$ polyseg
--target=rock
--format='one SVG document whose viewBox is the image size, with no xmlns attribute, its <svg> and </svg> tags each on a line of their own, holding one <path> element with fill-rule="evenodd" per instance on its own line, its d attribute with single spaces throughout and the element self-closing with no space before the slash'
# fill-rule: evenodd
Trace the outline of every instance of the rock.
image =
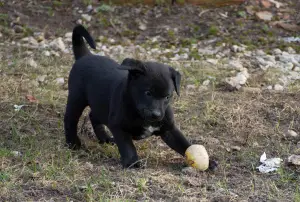
<svg viewBox="0 0 300 202">
<path fill-rule="evenodd" d="M 90 15 L 86 14 L 82 14 L 81 16 L 83 20 L 87 21 L 85 22 L 90 22 L 92 18 Z"/>
<path fill-rule="evenodd" d="M 215 65 L 219 62 L 218 61 L 217 59 L 209 59 L 205 60 L 209 63 L 211 63 L 211 64 Z"/>
<path fill-rule="evenodd" d="M 262 50 L 258 49 L 260 50 L 256 50 L 255 54 L 259 56 L 263 56 L 267 54 Z"/>
<path fill-rule="evenodd" d="M 79 19 L 75 22 L 78 24 L 83 24 L 83 23 L 82 19 Z"/>
<path fill-rule="evenodd" d="M 35 39 L 39 42 L 44 41 L 45 40 L 44 33 L 42 32 L 35 32 L 34 35 Z"/>
<path fill-rule="evenodd" d="M 143 31 L 145 31 L 147 28 L 146 24 L 141 22 L 139 24 L 139 29 Z"/>
<path fill-rule="evenodd" d="M 240 48 L 236 45 L 233 45 L 232 47 L 232 51 L 236 53 L 237 51 L 238 53 L 238 48 Z"/>
<path fill-rule="evenodd" d="M 266 11 L 259 11 L 261 12 L 256 12 L 256 16 L 260 19 L 266 21 L 271 21 L 273 16 L 274 15 L 270 12 Z"/>
<path fill-rule="evenodd" d="M 229 62 L 229 66 L 236 69 L 241 70 L 243 69 L 243 65 L 239 62 L 241 61 L 236 60 L 232 60 Z"/>
<path fill-rule="evenodd" d="M 278 55 L 282 54 L 282 51 L 281 50 L 277 48 L 278 49 L 274 49 L 273 52 L 274 55 Z"/>
<path fill-rule="evenodd" d="M 48 75 L 40 75 L 42 76 L 38 76 L 37 79 L 38 82 L 43 83 L 45 80 L 47 76 Z"/>
<path fill-rule="evenodd" d="M 292 137 L 297 137 L 299 135 L 293 130 L 288 130 L 288 134 Z"/>
<path fill-rule="evenodd" d="M 64 84 L 64 78 L 58 78 L 55 80 L 57 84 L 62 85 Z"/>
<path fill-rule="evenodd" d="M 93 10 L 93 6 L 92 5 L 88 5 L 86 9 L 86 13 L 87 11 L 88 13 L 92 11 Z"/>
<path fill-rule="evenodd" d="M 193 90 L 197 88 L 195 87 L 197 86 L 193 85 L 190 84 L 186 86 L 187 90 Z"/>
<path fill-rule="evenodd" d="M 299 167 L 300 163 L 300 155 L 290 155 L 292 156 L 288 157 L 288 163 L 295 165 L 298 165 Z"/>
<path fill-rule="evenodd" d="M 21 41 L 26 42 L 29 44 L 36 46 L 40 45 L 39 44 L 37 40 L 33 37 L 26 37 L 22 39 L 21 40 Z"/>
<path fill-rule="evenodd" d="M 279 91 L 283 91 L 284 89 L 284 87 L 283 86 L 279 84 L 275 84 L 274 89 L 274 90 Z"/>
<path fill-rule="evenodd" d="M 0 38 L 4 37 L 3 36 L 3 35 L 0 31 Z"/>
<path fill-rule="evenodd" d="M 68 32 L 65 34 L 65 38 L 72 38 L 72 32 Z"/>
<path fill-rule="evenodd" d="M 48 57 L 52 54 L 48 51 L 44 51 L 43 54 L 44 55 Z"/>
<path fill-rule="evenodd" d="M 245 68 L 234 77 L 230 77 L 225 79 L 225 82 L 232 86 L 233 87 L 237 89 L 240 89 L 242 84 L 243 86 L 247 81 L 248 77 L 249 79 L 249 74 L 246 68 Z"/>
<path fill-rule="evenodd" d="M 234 151 L 240 151 L 241 149 L 241 147 L 237 146 L 233 146 L 230 148 Z"/>
<path fill-rule="evenodd" d="M 38 66 L 36 62 L 35 62 L 33 58 L 30 58 L 28 61 L 28 65 L 34 68 L 36 68 Z"/>
<path fill-rule="evenodd" d="M 266 89 L 271 90 L 274 88 L 270 85 L 269 86 L 268 85 Z"/>
<path fill-rule="evenodd" d="M 93 164 L 89 162 L 86 162 L 85 165 L 89 170 L 93 170 Z"/>
<path fill-rule="evenodd" d="M 24 30 L 22 26 L 18 25 L 15 25 L 13 28 L 15 33 L 23 33 Z"/>
<path fill-rule="evenodd" d="M 12 153 L 14 157 L 21 157 L 22 155 L 22 153 L 18 151 L 13 151 L 10 153 Z"/>
<path fill-rule="evenodd" d="M 49 45 L 56 50 L 64 51 L 66 49 L 65 46 L 65 45 L 61 37 L 58 38 L 53 40 Z"/>
<path fill-rule="evenodd" d="M 287 47 L 286 51 L 291 54 L 296 54 L 296 51 L 291 47 Z"/>
<path fill-rule="evenodd" d="M 210 84 L 210 80 L 206 79 L 208 80 L 203 81 L 202 85 L 204 86 L 208 86 Z"/>
<path fill-rule="evenodd" d="M 300 72 L 300 66 L 295 66 L 297 67 L 294 67 L 293 71 Z"/>
</svg>

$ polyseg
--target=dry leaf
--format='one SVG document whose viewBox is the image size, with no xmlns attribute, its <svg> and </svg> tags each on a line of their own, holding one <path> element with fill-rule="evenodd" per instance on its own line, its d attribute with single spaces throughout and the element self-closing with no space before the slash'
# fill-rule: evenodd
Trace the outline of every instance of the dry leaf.
<svg viewBox="0 0 300 202">
<path fill-rule="evenodd" d="M 26 95 L 26 99 L 30 102 L 31 102 L 35 103 L 39 101 L 33 96 L 31 95 Z"/>
</svg>

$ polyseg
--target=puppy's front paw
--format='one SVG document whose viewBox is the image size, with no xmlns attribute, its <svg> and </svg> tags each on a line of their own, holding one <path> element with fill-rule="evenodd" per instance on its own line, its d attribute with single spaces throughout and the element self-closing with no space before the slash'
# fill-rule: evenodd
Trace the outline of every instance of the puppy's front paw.
<svg viewBox="0 0 300 202">
<path fill-rule="evenodd" d="M 79 139 L 78 138 L 72 141 L 66 141 L 66 146 L 70 149 L 75 150 L 79 150 L 81 147 L 81 143 Z"/>
<path fill-rule="evenodd" d="M 127 160 L 123 160 L 122 162 L 123 168 L 127 169 L 131 169 L 144 168 L 144 166 L 138 159 L 138 157 L 134 157 L 136 158 L 133 158 L 129 160 L 125 161 Z"/>
<path fill-rule="evenodd" d="M 110 137 L 105 139 L 99 140 L 99 144 L 104 144 L 105 143 L 114 145 L 115 143 L 115 142 L 114 138 L 112 138 Z"/>
</svg>

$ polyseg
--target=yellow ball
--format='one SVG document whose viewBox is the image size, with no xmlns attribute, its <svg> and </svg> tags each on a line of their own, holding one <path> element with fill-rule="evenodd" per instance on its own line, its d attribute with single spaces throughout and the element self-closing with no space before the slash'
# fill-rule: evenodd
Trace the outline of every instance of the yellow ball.
<svg viewBox="0 0 300 202">
<path fill-rule="evenodd" d="M 209 166 L 209 157 L 207 152 L 204 146 L 202 145 L 198 145 L 194 144 L 196 145 L 192 145 L 186 150 L 185 154 L 187 163 L 192 167 L 198 170 L 203 171 L 207 170 Z"/>
</svg>

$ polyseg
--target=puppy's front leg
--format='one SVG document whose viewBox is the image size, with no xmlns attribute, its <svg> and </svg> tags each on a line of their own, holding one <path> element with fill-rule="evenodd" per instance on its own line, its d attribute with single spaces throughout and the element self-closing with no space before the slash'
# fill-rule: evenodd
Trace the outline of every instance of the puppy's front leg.
<svg viewBox="0 0 300 202">
<path fill-rule="evenodd" d="M 132 140 L 131 135 L 125 132 L 119 128 L 110 128 L 111 131 L 113 135 L 118 148 L 119 152 L 121 156 L 121 162 L 124 168 L 139 168 L 141 165 L 139 161 L 138 163 L 138 157 L 137 152 Z"/>
<path fill-rule="evenodd" d="M 181 132 L 176 126 L 174 126 L 169 130 L 168 130 L 162 134 L 161 135 L 162 140 L 172 149 L 183 156 L 185 155 L 185 152 L 188 147 L 191 146 L 191 145 Z"/>
<path fill-rule="evenodd" d="M 191 146 L 191 145 L 184 136 L 179 129 L 175 126 L 174 125 L 172 129 L 167 131 L 161 135 L 162 140 L 171 148 L 183 156 L 185 155 L 185 152 L 188 147 Z M 209 163 L 209 170 L 214 170 L 217 168 L 218 164 L 215 160 L 211 160 L 210 158 Z"/>
</svg>

